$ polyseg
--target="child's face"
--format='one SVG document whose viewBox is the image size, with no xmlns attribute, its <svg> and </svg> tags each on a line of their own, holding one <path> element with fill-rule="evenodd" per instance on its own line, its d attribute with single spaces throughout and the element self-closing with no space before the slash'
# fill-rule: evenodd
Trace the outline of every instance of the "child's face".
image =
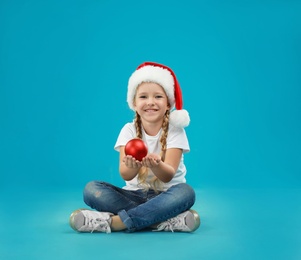
<svg viewBox="0 0 301 260">
<path fill-rule="evenodd" d="M 162 123 L 164 115 L 168 109 L 170 109 L 167 96 L 166 96 L 165 92 L 161 86 L 155 83 L 149 82 L 144 82 L 137 88 L 136 93 L 134 100 L 134 107 L 136 111 L 141 117 L 142 121 L 144 120 L 150 123 L 158 122 Z"/>
</svg>

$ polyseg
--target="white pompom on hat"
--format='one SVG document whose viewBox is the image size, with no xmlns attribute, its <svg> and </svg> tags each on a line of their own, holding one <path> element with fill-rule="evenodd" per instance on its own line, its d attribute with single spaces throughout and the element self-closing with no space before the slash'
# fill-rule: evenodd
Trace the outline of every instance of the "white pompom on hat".
<svg viewBox="0 0 301 260">
<path fill-rule="evenodd" d="M 189 115 L 187 111 L 183 109 L 182 93 L 174 72 L 168 67 L 164 65 L 152 62 L 145 62 L 138 66 L 138 67 L 129 79 L 128 85 L 127 100 L 129 107 L 134 111 L 134 101 L 136 90 L 139 85 L 144 82 L 153 82 L 159 84 L 164 90 L 168 98 L 171 109 L 176 108 L 170 112 L 170 123 L 177 127 L 183 128 L 189 125 L 190 121 Z"/>
</svg>

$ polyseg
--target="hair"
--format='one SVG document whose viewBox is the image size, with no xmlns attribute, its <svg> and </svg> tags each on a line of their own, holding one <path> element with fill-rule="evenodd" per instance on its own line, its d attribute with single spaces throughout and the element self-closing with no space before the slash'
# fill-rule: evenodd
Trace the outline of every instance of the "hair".
<svg viewBox="0 0 301 260">
<path fill-rule="evenodd" d="M 169 122 L 170 110 L 167 110 L 164 117 L 162 127 L 162 131 L 160 139 L 161 147 L 161 153 L 160 151 L 161 160 L 164 161 L 167 147 L 166 142 L 167 144 L 167 139 L 169 126 Z M 146 181 L 148 174 L 148 168 L 146 167 L 141 167 L 141 168 L 138 173 L 138 183 L 145 187 L 145 189 L 149 189 L 149 186 L 146 182 Z M 140 115 L 136 112 L 134 121 L 135 125 L 137 138 L 143 139 L 142 138 L 142 126 L 141 119 Z M 155 175 L 154 177 L 151 181 L 150 186 L 153 189 L 157 192 L 162 189 L 163 183 L 163 182 L 159 180 Z"/>
</svg>

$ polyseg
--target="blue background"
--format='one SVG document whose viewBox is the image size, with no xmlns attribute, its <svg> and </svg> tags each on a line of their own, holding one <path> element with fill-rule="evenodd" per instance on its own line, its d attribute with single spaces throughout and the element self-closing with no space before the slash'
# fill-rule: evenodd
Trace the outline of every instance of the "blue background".
<svg viewBox="0 0 301 260">
<path fill-rule="evenodd" d="M 188 173 L 187 180 L 198 192 L 196 207 L 203 220 L 202 227 L 195 234 L 201 236 L 193 239 L 204 246 L 200 249 L 183 250 L 192 243 L 185 244 L 185 234 L 179 234 L 177 240 L 184 249 L 175 255 L 192 254 L 190 259 L 250 259 L 272 257 L 282 259 L 300 259 L 301 201 L 301 75 L 301 1 L 191 1 L 111 1 L 107 0 L 39 1 L 2 0 L 0 4 L 0 181 L 1 225 L 2 238 L 0 252 L 7 259 L 17 259 L 27 256 L 33 259 L 79 257 L 88 253 L 74 250 L 73 246 L 92 242 L 104 236 L 82 236 L 68 230 L 68 215 L 73 210 L 82 205 L 81 191 L 87 181 L 101 179 L 119 185 L 124 185 L 118 173 L 118 153 L 112 149 L 122 126 L 134 118 L 126 103 L 127 80 L 139 64 L 145 61 L 153 61 L 169 65 L 175 72 L 182 87 L 184 106 L 191 115 L 191 125 L 186 129 L 192 150 L 185 158 Z M 160 241 L 160 235 L 131 235 L 136 242 L 154 237 Z M 110 254 L 110 245 L 105 245 L 107 256 L 127 258 L 125 253 Z M 121 233 L 105 239 L 127 239 L 130 235 Z M 21 233 L 18 239 L 14 237 L 14 230 Z M 173 240 L 176 236 L 163 234 Z M 68 238 L 62 237 L 61 229 Z"/>
</svg>

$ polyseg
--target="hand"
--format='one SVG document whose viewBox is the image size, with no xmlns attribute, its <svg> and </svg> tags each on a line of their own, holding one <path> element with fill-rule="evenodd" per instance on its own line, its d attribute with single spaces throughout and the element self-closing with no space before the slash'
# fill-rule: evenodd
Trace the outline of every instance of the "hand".
<svg viewBox="0 0 301 260">
<path fill-rule="evenodd" d="M 137 160 L 133 157 L 130 155 L 128 155 L 124 157 L 123 160 L 123 161 L 128 168 L 130 168 L 137 169 L 142 167 L 142 163 L 141 162 Z"/>
<path fill-rule="evenodd" d="M 142 166 L 148 167 L 149 168 L 153 168 L 158 166 L 161 161 L 161 157 L 159 155 L 155 154 L 148 154 L 147 156 L 142 159 Z"/>
</svg>

